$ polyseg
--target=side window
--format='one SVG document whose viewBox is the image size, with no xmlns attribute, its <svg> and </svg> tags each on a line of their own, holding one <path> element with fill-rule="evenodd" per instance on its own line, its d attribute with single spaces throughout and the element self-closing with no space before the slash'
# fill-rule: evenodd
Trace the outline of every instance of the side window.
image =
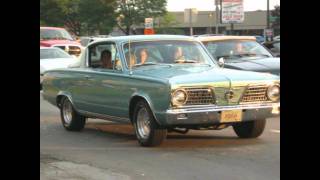
<svg viewBox="0 0 320 180">
<path fill-rule="evenodd" d="M 114 70 L 120 71 L 122 70 L 122 66 L 116 47 L 116 45 L 112 43 L 102 43 L 104 44 L 98 43 L 100 44 L 97 44 L 90 46 L 89 51 L 89 67 L 101 69 Z"/>
</svg>

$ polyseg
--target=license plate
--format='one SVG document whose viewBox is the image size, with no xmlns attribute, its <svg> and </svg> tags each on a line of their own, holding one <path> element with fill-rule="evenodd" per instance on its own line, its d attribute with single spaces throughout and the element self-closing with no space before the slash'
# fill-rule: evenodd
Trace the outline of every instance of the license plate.
<svg viewBox="0 0 320 180">
<path fill-rule="evenodd" d="M 220 121 L 221 123 L 232 122 L 238 122 L 242 120 L 242 110 L 230 110 L 226 111 L 222 111 L 221 113 L 221 117 Z"/>
</svg>

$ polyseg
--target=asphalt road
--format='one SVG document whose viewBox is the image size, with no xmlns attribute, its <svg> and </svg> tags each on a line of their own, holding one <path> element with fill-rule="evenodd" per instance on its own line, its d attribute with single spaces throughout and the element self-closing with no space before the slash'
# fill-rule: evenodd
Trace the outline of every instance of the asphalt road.
<svg viewBox="0 0 320 180">
<path fill-rule="evenodd" d="M 170 133 L 166 141 L 159 147 L 148 148 L 140 147 L 137 142 L 131 125 L 119 124 L 115 124 L 107 121 L 90 119 L 87 123 L 85 129 L 81 132 L 68 132 L 62 127 L 58 109 L 42 99 L 40 94 L 40 172 L 41 180 L 76 179 L 96 180 L 123 179 L 170 179 L 225 180 L 273 180 L 280 179 L 280 119 L 276 118 L 268 119 L 266 128 L 262 136 L 256 139 L 241 139 L 237 138 L 231 127 L 218 131 L 189 131 L 189 133 L 184 135 L 175 133 Z"/>
</svg>

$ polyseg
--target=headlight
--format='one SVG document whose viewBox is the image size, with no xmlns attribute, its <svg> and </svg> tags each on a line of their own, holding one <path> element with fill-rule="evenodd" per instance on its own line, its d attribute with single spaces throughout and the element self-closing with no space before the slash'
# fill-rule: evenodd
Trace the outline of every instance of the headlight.
<svg viewBox="0 0 320 180">
<path fill-rule="evenodd" d="M 172 94 L 172 104 L 175 106 L 177 106 L 185 104 L 185 103 L 187 100 L 187 95 L 186 91 L 185 91 L 181 89 L 179 89 L 175 90 Z"/>
<path fill-rule="evenodd" d="M 267 95 L 268 99 L 269 99 L 274 102 L 279 101 L 280 97 L 280 86 L 278 85 L 273 85 L 269 87 L 267 91 Z"/>
</svg>

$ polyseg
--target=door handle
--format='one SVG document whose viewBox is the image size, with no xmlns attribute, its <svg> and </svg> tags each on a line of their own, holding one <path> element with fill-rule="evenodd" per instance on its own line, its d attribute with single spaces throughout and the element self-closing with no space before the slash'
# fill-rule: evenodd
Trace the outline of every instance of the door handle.
<svg viewBox="0 0 320 180">
<path fill-rule="evenodd" d="M 85 76 L 86 79 L 90 79 L 92 77 L 88 75 L 85 75 Z"/>
</svg>

